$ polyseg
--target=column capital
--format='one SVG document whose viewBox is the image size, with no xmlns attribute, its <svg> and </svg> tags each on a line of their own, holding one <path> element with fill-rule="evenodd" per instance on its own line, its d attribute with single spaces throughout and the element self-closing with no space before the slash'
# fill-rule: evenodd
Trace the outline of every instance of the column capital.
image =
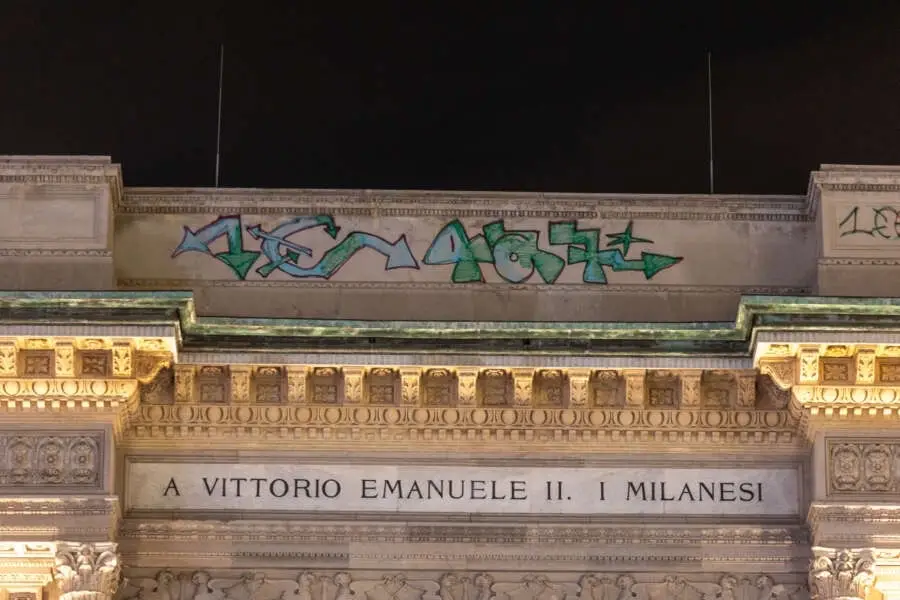
<svg viewBox="0 0 900 600">
<path fill-rule="evenodd" d="M 875 561 L 873 549 L 840 549 L 821 547 L 812 547 L 813 555 L 809 578 L 810 595 L 813 600 L 865 600 L 875 580 Z"/>
<path fill-rule="evenodd" d="M 109 542 L 104 543 L 84 544 L 60 541 L 57 545 L 56 564 L 54 576 L 60 591 L 59 600 L 110 600 L 117 591 L 121 573 L 117 550 L 117 544 Z"/>
</svg>

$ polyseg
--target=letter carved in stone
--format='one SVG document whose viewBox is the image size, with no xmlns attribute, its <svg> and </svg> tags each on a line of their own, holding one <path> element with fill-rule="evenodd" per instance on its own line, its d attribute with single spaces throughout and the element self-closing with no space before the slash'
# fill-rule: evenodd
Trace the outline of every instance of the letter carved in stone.
<svg viewBox="0 0 900 600">
<path fill-rule="evenodd" d="M 113 543 L 81 544 L 81 545 L 62 542 L 58 545 L 54 578 L 59 586 L 60 600 L 109 600 L 118 590 L 120 574 L 120 567 L 116 551 L 117 545 Z"/>
<path fill-rule="evenodd" d="M 853 550 L 836 550 L 828 548 L 815 547 L 812 552 L 814 556 L 810 572 L 809 586 L 813 600 L 865 600 L 874 581 L 874 572 L 875 564 L 873 551 L 869 549 Z"/>
</svg>

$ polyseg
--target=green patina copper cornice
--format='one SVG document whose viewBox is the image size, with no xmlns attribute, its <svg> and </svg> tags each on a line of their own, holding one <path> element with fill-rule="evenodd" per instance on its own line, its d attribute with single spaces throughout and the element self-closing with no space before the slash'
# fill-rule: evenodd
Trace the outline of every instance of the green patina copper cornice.
<svg viewBox="0 0 900 600">
<path fill-rule="evenodd" d="M 194 349 L 284 350 L 370 352 L 378 351 L 546 354 L 713 355 L 748 356 L 755 337 L 759 331 L 817 331 L 821 332 L 900 331 L 900 299 L 888 298 L 789 297 L 751 296 L 741 298 L 735 322 L 679 323 L 566 322 L 562 323 L 526 322 L 380 321 L 228 318 L 197 316 L 190 292 L 0 292 L 0 324 L 28 323 L 61 324 L 82 323 L 133 325 L 163 324 L 177 326 L 184 348 Z"/>
</svg>

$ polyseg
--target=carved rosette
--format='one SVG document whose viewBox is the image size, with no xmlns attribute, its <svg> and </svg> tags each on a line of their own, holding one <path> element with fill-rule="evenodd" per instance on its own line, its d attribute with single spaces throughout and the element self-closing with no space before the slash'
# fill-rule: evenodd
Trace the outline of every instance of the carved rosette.
<svg viewBox="0 0 900 600">
<path fill-rule="evenodd" d="M 847 549 L 837 550 L 829 548 L 814 547 L 809 583 L 811 598 L 815 600 L 865 600 L 875 578 L 874 570 L 875 566 L 874 553 L 872 549 Z"/>
<path fill-rule="evenodd" d="M 117 544 L 113 543 L 79 544 L 62 542 L 58 544 L 54 577 L 59 588 L 59 600 L 110 600 L 117 592 L 121 573 L 117 552 Z"/>
</svg>

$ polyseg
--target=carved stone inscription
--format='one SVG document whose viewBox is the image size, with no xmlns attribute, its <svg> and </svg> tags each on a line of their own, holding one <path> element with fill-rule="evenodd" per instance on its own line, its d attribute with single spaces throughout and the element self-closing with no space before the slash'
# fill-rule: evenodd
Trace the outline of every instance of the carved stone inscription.
<svg viewBox="0 0 900 600">
<path fill-rule="evenodd" d="M 519 514 L 793 515 L 798 514 L 798 471 L 788 468 L 763 469 L 603 468 L 534 468 L 435 466 L 381 466 L 167 463 L 131 462 L 127 477 L 127 507 L 132 510 L 237 510 L 472 513 Z"/>
</svg>

